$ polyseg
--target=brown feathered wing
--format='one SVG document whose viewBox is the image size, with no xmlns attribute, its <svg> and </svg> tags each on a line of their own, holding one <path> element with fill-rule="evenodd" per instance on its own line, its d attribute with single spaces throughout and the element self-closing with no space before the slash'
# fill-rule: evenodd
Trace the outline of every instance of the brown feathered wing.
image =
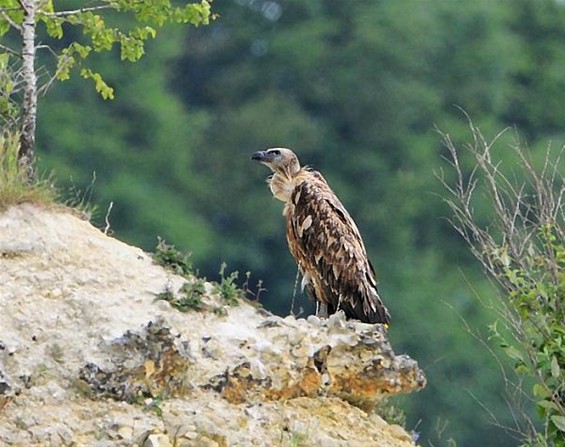
<svg viewBox="0 0 565 447">
<path fill-rule="evenodd" d="M 379 297 L 374 271 L 368 259 L 364 245 L 356 225 L 337 197 L 331 190 L 320 173 L 313 171 L 305 171 L 299 177 L 301 181 L 295 186 L 285 212 L 287 236 L 290 250 L 297 262 L 304 279 L 305 286 L 312 297 L 328 306 L 328 313 L 332 314 L 341 309 L 349 318 L 353 318 L 369 323 L 390 323 L 390 315 Z"/>
</svg>

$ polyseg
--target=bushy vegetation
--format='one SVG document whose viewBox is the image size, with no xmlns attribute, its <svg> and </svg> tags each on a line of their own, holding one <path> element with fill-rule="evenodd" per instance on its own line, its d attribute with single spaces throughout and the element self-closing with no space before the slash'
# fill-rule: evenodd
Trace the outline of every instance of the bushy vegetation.
<svg viewBox="0 0 565 447">
<path fill-rule="evenodd" d="M 455 174 L 455 181 L 442 180 L 450 195 L 447 201 L 454 214 L 452 222 L 457 231 L 469 245 L 473 254 L 481 263 L 487 275 L 501 287 L 502 293 L 498 302 L 496 319 L 490 327 L 492 336 L 511 360 L 518 375 L 526 374 L 534 378 L 533 390 L 523 390 L 521 382 L 516 382 L 517 393 L 526 393 L 536 401 L 538 411 L 543 420 L 543 430 L 536 430 L 536 423 L 526 416 L 519 426 L 523 442 L 532 446 L 565 446 L 565 177 L 562 157 L 565 147 L 555 151 L 548 150 L 540 166 L 536 166 L 529 153 L 517 141 L 513 146 L 517 161 L 509 170 L 508 157 L 502 157 L 494 150 L 496 141 L 488 142 L 478 128 L 471 124 L 473 140 L 464 150 L 456 147 L 448 135 L 444 135 L 444 141 L 449 151 L 451 167 Z M 475 164 L 469 173 L 462 166 L 462 159 L 469 155 Z M 480 215 L 485 209 L 486 203 L 488 214 Z"/>
</svg>

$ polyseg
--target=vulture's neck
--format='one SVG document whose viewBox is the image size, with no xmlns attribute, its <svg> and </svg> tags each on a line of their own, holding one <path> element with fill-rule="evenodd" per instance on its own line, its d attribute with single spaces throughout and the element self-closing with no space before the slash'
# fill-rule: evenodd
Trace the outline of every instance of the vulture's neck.
<svg viewBox="0 0 565 447">
<path fill-rule="evenodd" d="M 293 190 L 299 183 L 303 181 L 304 174 L 308 172 L 305 168 L 301 168 L 298 170 L 293 172 L 289 169 L 277 171 L 268 179 L 269 186 L 275 198 L 284 202 L 288 202 L 290 200 Z"/>
</svg>

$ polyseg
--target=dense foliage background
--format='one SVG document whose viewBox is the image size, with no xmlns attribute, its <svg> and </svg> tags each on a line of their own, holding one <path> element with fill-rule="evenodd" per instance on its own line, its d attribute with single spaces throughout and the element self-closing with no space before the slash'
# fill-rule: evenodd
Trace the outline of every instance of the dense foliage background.
<svg viewBox="0 0 565 447">
<path fill-rule="evenodd" d="M 417 0 L 221 0 L 212 5 L 220 17 L 210 26 L 195 30 L 170 29 L 148 47 L 148 56 L 131 67 L 116 63 L 120 55 L 99 56 L 98 68 L 117 95 L 113 102 L 105 102 L 80 78 L 56 85 L 40 105 L 37 142 L 41 168 L 54 171 L 59 183 L 86 191 L 94 177 L 92 201 L 100 207 L 97 218 L 101 225 L 109 203 L 114 202 L 110 220 L 115 236 L 153 251 L 158 236 L 193 254 L 194 265 L 205 276 L 216 280 L 222 260 L 231 270 L 252 271 L 252 283 L 261 277 L 267 290 L 259 298 L 266 308 L 283 315 L 289 312 L 297 267 L 287 251 L 280 203 L 274 201 L 264 183 L 267 170 L 248 161 L 250 152 L 279 145 L 294 148 L 303 162 L 321 170 L 357 222 L 380 279 L 381 293 L 393 316 L 391 338 L 396 350 L 415 357 L 428 374 L 428 388 L 399 402 L 408 415 L 407 427 L 421 433 L 422 445 L 445 445 L 451 437 L 461 446 L 518 444 L 511 434 L 493 423 L 515 427 L 497 361 L 467 330 L 464 323 L 486 336 L 494 317 L 483 303 L 493 292 L 464 245 L 443 217 L 449 214 L 437 194 L 442 190 L 434 174 L 442 165 L 445 151 L 435 125 L 460 142 L 470 137 L 465 117 L 458 106 L 465 110 L 488 138 L 507 126 L 515 126 L 534 154 L 565 142 L 565 4 L 556 0 L 473 1 Z M 301 297 L 298 304 L 311 313 L 312 307 Z M 502 140 L 499 155 L 504 160 L 507 141 Z"/>
</svg>

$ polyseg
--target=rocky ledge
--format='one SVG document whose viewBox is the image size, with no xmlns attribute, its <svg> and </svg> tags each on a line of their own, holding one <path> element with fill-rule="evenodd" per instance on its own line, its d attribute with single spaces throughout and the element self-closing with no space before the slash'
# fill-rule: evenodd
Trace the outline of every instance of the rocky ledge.
<svg viewBox="0 0 565 447">
<path fill-rule="evenodd" d="M 205 308 L 215 310 L 181 312 L 156 297 L 166 290 L 177 295 L 191 280 L 174 274 L 155 264 L 148 254 L 109 237 L 71 213 L 21 205 L 0 214 L 0 426 L 0 444 L 19 446 L 235 446 L 413 446 L 413 438 L 399 426 L 386 424 L 373 410 L 383 396 L 414 391 L 425 386 L 425 377 L 415 361 L 406 356 L 393 354 L 384 326 L 346 321 L 340 312 L 327 320 L 275 316 L 244 299 L 227 303 L 209 283 L 202 283 Z"/>
</svg>

